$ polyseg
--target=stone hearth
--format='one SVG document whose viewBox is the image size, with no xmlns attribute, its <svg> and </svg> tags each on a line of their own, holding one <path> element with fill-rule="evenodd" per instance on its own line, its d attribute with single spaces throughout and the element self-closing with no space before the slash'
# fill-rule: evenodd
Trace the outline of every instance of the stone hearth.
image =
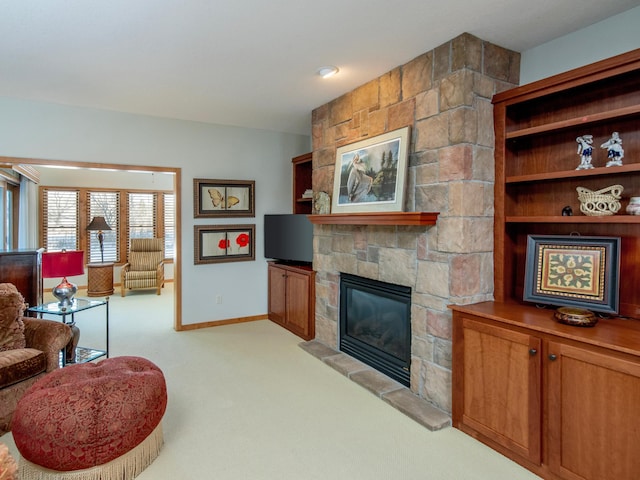
<svg viewBox="0 0 640 480">
<path fill-rule="evenodd" d="M 412 287 L 412 322 L 410 391 L 416 396 L 446 412 L 451 413 L 451 314 L 446 305 L 474 303 L 493 299 L 493 218 L 494 148 L 492 95 L 497 92 L 516 86 L 519 80 L 519 54 L 494 45 L 468 34 L 463 34 L 313 111 L 313 191 L 332 192 L 336 148 L 406 126 L 411 130 L 405 211 L 440 212 L 436 226 L 318 225 L 314 228 L 314 269 L 316 273 L 316 341 L 335 352 L 338 347 L 338 306 L 340 272 Z M 332 363 L 345 363 L 344 359 L 334 357 Z M 359 372 L 351 372 L 350 377 L 360 377 Z"/>
<path fill-rule="evenodd" d="M 420 424 L 433 431 L 442 429 L 451 425 L 450 416 L 414 394 L 407 388 L 359 361 L 326 346 L 316 340 L 303 343 L 299 346 L 306 351 L 366 389 Z"/>
</svg>

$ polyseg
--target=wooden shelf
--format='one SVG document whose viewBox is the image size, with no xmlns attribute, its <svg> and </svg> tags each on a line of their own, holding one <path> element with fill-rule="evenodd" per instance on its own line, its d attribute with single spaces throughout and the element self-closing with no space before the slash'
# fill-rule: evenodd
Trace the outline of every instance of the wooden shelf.
<svg viewBox="0 0 640 480">
<path fill-rule="evenodd" d="M 434 212 L 368 212 L 366 213 L 353 213 L 318 215 L 309 215 L 308 217 L 313 224 L 354 225 L 405 225 L 424 226 L 435 225 L 437 218 L 439 214 Z"/>
<path fill-rule="evenodd" d="M 635 224 L 640 223 L 640 216 L 619 214 L 608 216 L 588 216 L 584 215 L 564 216 L 507 216 L 505 219 L 506 223 L 556 223 L 575 224 L 579 223 L 590 224 L 596 224 L 600 223 L 607 224 Z"/>
<path fill-rule="evenodd" d="M 598 167 L 587 170 L 574 170 L 554 172 L 548 172 L 536 174 L 510 176 L 506 177 L 505 183 L 509 184 L 551 180 L 573 178 L 597 176 L 612 175 L 623 173 L 640 172 L 640 164 L 627 164 L 622 166 L 602 167 Z"/>
<path fill-rule="evenodd" d="M 514 131 L 506 132 L 505 139 L 512 139 L 551 132 L 580 125 L 588 125 L 593 123 L 626 117 L 640 113 L 640 105 L 631 106 L 615 109 L 596 114 L 589 115 L 553 122 L 538 126 L 520 129 Z"/>
<path fill-rule="evenodd" d="M 312 198 L 303 198 L 302 196 L 307 190 L 312 188 L 312 172 L 313 168 L 312 153 L 306 153 L 292 159 L 292 201 L 292 213 L 297 214 L 312 214 Z"/>
</svg>

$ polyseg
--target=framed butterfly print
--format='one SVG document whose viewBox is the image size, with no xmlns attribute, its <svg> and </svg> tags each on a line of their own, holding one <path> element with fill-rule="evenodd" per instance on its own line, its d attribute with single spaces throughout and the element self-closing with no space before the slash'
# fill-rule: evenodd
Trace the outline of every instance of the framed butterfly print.
<svg viewBox="0 0 640 480">
<path fill-rule="evenodd" d="M 194 218 L 239 217 L 255 217 L 255 181 L 199 179 L 197 177 L 194 181 Z"/>
<path fill-rule="evenodd" d="M 249 224 L 247 225 L 212 225 L 208 226 L 198 225 L 194 226 L 194 264 L 201 264 L 231 262 L 242 261 L 251 261 L 255 260 L 255 224 Z"/>
</svg>

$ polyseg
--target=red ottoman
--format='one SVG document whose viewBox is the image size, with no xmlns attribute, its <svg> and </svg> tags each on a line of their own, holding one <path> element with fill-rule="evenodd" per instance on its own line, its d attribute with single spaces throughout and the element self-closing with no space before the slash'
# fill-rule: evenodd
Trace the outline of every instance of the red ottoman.
<svg viewBox="0 0 640 480">
<path fill-rule="evenodd" d="M 161 420 L 166 409 L 167 399 L 165 379 L 160 369 L 150 361 L 139 357 L 115 357 L 96 363 L 75 364 L 55 371 L 42 378 L 29 388 L 18 404 L 12 423 L 12 433 L 21 457 L 19 468 L 20 478 L 39 479 L 62 479 L 123 480 L 132 479 L 145 469 L 158 455 L 163 443 Z"/>
</svg>

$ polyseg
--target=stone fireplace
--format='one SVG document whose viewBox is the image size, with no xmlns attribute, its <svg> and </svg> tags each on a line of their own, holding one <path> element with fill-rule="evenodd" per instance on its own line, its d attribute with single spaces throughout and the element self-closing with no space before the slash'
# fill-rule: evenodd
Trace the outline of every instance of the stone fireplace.
<svg viewBox="0 0 640 480">
<path fill-rule="evenodd" d="M 336 148 L 409 125 L 411 134 L 405 211 L 439 212 L 436 226 L 354 225 L 314 225 L 314 268 L 316 272 L 316 341 L 334 349 L 339 349 L 340 278 L 343 273 L 409 287 L 411 324 L 409 385 L 412 392 L 442 410 L 451 413 L 451 314 L 446 305 L 473 303 L 493 298 L 493 215 L 494 149 L 492 97 L 494 93 L 516 86 L 519 78 L 519 54 L 491 44 L 469 34 L 463 34 L 313 111 L 313 190 L 332 193 Z"/>
</svg>

